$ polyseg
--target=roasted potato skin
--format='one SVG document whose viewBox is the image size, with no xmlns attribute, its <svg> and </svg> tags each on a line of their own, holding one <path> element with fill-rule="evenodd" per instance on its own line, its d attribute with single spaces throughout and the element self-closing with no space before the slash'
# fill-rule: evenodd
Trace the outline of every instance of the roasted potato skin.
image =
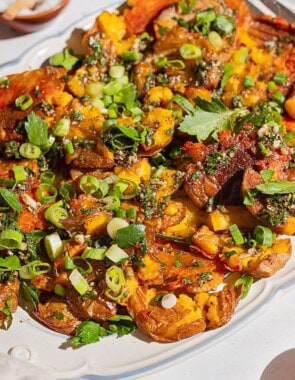
<svg viewBox="0 0 295 380">
<path fill-rule="evenodd" d="M 44 303 L 39 303 L 36 310 L 34 314 L 36 318 L 49 328 L 59 333 L 67 335 L 73 335 L 76 328 L 81 322 L 71 311 L 67 303 L 63 300 L 55 297 L 51 297 Z M 59 315 L 54 313 L 62 313 L 61 318 L 57 317 Z"/>
</svg>

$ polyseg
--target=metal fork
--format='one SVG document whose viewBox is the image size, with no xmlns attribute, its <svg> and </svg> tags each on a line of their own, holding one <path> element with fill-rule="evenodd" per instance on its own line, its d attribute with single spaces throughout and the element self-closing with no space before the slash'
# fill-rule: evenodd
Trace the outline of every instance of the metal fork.
<svg viewBox="0 0 295 380">
<path fill-rule="evenodd" d="M 256 15 L 267 12 L 268 9 L 268 13 L 274 15 L 279 16 L 283 18 L 292 23 L 295 23 L 295 15 L 293 11 L 289 9 L 281 3 L 276 0 L 259 0 L 259 2 L 263 4 L 263 9 L 259 8 L 259 4 L 258 4 L 257 0 L 245 0 L 248 5 L 251 11 L 254 15 Z"/>
</svg>

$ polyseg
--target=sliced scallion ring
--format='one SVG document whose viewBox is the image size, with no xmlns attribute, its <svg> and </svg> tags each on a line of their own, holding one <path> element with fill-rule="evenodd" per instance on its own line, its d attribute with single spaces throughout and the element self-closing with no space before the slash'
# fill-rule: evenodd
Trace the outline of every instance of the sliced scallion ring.
<svg viewBox="0 0 295 380">
<path fill-rule="evenodd" d="M 235 243 L 239 245 L 242 245 L 244 242 L 244 238 L 237 225 L 236 224 L 229 226 L 229 230 Z"/>
<path fill-rule="evenodd" d="M 52 185 L 54 183 L 55 179 L 55 175 L 52 171 L 48 170 L 49 171 L 43 172 L 40 176 L 40 180 L 43 184 L 44 183 Z"/>
<path fill-rule="evenodd" d="M 50 264 L 45 262 L 41 262 L 40 260 L 36 260 L 34 261 L 22 266 L 19 271 L 19 274 L 22 279 L 26 280 L 30 280 L 35 278 L 36 277 L 49 272 L 51 270 L 51 266 Z"/>
<path fill-rule="evenodd" d="M 124 287 L 125 283 L 125 278 L 123 270 L 120 267 L 116 266 L 111 266 L 106 272 L 105 278 L 107 286 L 112 292 L 112 293 L 116 296 L 121 293 Z"/>
<path fill-rule="evenodd" d="M 25 94 L 20 96 L 15 100 L 15 103 L 16 107 L 21 109 L 23 111 L 27 109 L 33 104 L 33 100 L 31 96 L 29 94 Z"/>
<path fill-rule="evenodd" d="M 61 222 L 61 221 L 65 219 L 69 216 L 67 210 L 59 206 L 62 205 L 62 202 L 57 202 L 57 203 L 51 206 L 46 210 L 44 215 L 45 215 L 46 220 L 47 220 L 55 226 L 62 229 L 64 228 Z"/>
<path fill-rule="evenodd" d="M 47 183 L 43 183 L 38 186 L 36 194 L 37 194 L 37 197 L 41 204 L 44 204 L 52 202 L 56 199 L 58 193 L 56 188 L 54 186 Z"/>
<path fill-rule="evenodd" d="M 121 191 L 122 195 L 119 197 L 124 200 L 134 198 L 137 194 L 139 190 L 137 183 L 131 180 L 123 179 L 119 179 L 119 181 L 115 184 L 114 189 L 117 185 Z"/>
<path fill-rule="evenodd" d="M 104 209 L 108 211 L 112 211 L 118 209 L 120 206 L 120 199 L 118 197 L 114 196 L 108 196 L 106 197 L 101 199 L 101 203 L 102 202 L 105 204 Z"/>
<path fill-rule="evenodd" d="M 16 249 L 20 248 L 21 244 L 22 244 L 23 236 L 20 232 L 14 230 L 8 229 L 4 230 L 0 233 L 0 249 Z"/>
<path fill-rule="evenodd" d="M 198 59 L 202 56 L 202 52 L 200 48 L 199 47 L 192 44 L 185 44 L 181 46 L 179 52 L 180 50 L 180 55 L 181 55 L 183 59 Z"/>
<path fill-rule="evenodd" d="M 37 146 L 30 143 L 25 143 L 20 146 L 19 151 L 20 155 L 25 158 L 32 159 L 36 159 L 40 157 L 41 153 L 41 149 Z"/>
<path fill-rule="evenodd" d="M 84 175 L 86 176 L 82 176 L 80 180 L 80 187 L 82 191 L 88 194 L 92 194 L 96 192 L 99 188 L 99 181 L 96 177 L 89 175 Z"/>
<path fill-rule="evenodd" d="M 85 259 L 100 260 L 104 260 L 105 256 L 105 253 L 107 249 L 106 247 L 99 248 L 95 248 L 87 247 L 82 254 L 82 256 L 81 257 Z"/>
<path fill-rule="evenodd" d="M 257 243 L 264 246 L 272 246 L 273 244 L 274 238 L 275 238 L 272 231 L 268 228 L 263 226 L 258 225 L 260 226 L 256 226 L 254 232 L 254 238 Z"/>
<path fill-rule="evenodd" d="M 77 194 L 76 195 L 76 191 L 72 184 L 66 182 L 62 182 L 59 189 L 59 193 L 66 201 L 70 201 L 70 199 L 75 198 Z"/>
</svg>

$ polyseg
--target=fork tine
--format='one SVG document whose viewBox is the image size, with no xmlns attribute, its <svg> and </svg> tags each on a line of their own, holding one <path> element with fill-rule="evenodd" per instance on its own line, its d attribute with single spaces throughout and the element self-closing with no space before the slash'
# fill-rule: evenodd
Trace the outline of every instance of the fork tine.
<svg viewBox="0 0 295 380">
<path fill-rule="evenodd" d="M 246 3 L 251 12 L 251 14 L 255 15 L 255 16 L 260 14 L 262 13 L 261 10 L 250 1 L 249 0 L 245 0 Z"/>
<path fill-rule="evenodd" d="M 278 16 L 283 18 L 290 22 L 295 23 L 295 15 L 292 11 L 282 4 L 276 0 L 259 0 L 266 6 L 271 10 Z"/>
</svg>

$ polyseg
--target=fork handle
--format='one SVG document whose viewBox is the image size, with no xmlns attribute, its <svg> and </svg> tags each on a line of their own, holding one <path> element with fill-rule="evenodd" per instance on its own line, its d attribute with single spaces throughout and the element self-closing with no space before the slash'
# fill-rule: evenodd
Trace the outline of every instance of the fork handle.
<svg viewBox="0 0 295 380">
<path fill-rule="evenodd" d="M 7 8 L 3 14 L 3 18 L 4 18 L 7 20 L 13 20 L 17 15 L 20 11 L 26 8 L 31 8 L 36 4 L 36 0 L 17 0 L 17 1 Z"/>
</svg>

